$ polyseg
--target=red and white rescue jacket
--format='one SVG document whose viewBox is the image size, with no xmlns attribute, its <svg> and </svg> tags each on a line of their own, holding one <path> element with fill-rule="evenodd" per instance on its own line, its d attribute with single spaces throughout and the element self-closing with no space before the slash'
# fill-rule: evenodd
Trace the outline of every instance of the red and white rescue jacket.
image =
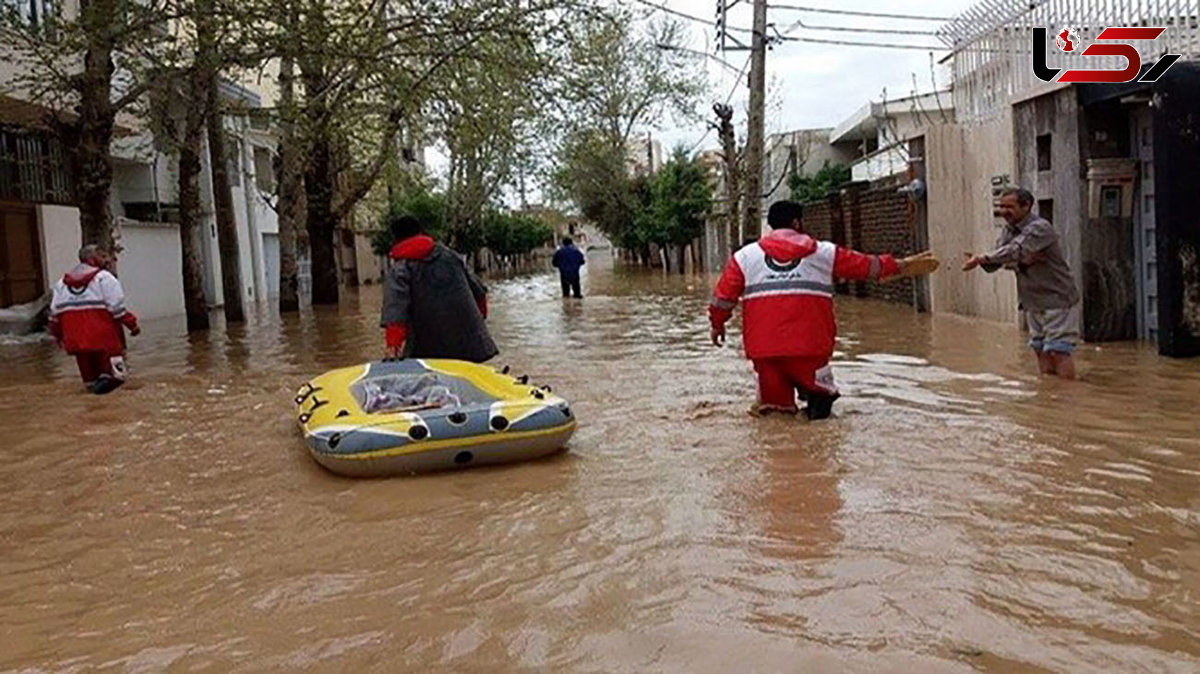
<svg viewBox="0 0 1200 674">
<path fill-rule="evenodd" d="M 81 263 L 55 284 L 50 309 L 50 331 L 68 353 L 101 352 L 118 355 L 124 351 L 124 338 L 121 325 L 133 330 L 137 328 L 137 318 L 125 308 L 123 288 L 117 278 L 110 272 Z"/>
<path fill-rule="evenodd" d="M 790 229 L 780 229 L 739 250 L 725 269 L 715 289 L 708 315 L 714 326 L 724 326 L 740 299 L 743 303 L 743 331 L 745 353 L 751 359 L 790 357 L 831 358 L 833 353 L 837 331 L 833 300 L 835 280 L 873 280 L 899 273 L 899 267 L 892 255 L 868 255 L 814 239 Z"/>
</svg>

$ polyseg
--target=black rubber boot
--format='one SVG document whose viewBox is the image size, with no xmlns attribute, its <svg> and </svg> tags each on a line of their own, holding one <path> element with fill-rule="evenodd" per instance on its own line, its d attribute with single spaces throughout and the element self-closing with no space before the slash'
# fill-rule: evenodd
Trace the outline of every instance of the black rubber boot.
<svg viewBox="0 0 1200 674">
<path fill-rule="evenodd" d="M 831 416 L 833 403 L 841 396 L 836 394 L 832 395 L 813 393 L 809 392 L 807 395 L 807 404 L 804 410 L 806 417 L 810 420 L 822 420 L 827 419 Z"/>
<path fill-rule="evenodd" d="M 90 386 L 89 390 L 96 395 L 102 395 L 107 394 L 115 390 L 124 384 L 123 380 L 117 378 L 107 374 L 103 374 Z"/>
</svg>

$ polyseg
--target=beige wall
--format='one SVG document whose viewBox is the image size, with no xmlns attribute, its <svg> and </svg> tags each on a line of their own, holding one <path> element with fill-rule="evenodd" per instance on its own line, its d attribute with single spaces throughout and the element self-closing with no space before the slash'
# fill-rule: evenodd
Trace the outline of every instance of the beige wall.
<svg viewBox="0 0 1200 674">
<path fill-rule="evenodd" d="M 119 226 L 120 240 L 123 250 L 118 261 L 118 272 L 127 297 L 127 305 L 141 319 L 176 315 L 183 312 L 183 299 L 180 243 L 178 227 L 171 225 L 153 225 L 137 223 L 123 219 Z M 77 255 L 81 240 L 78 210 L 72 207 L 38 205 L 38 214 L 47 284 L 51 285 L 78 263 Z"/>
<path fill-rule="evenodd" d="M 372 248 L 370 234 L 361 232 L 355 232 L 355 251 L 359 284 L 364 285 L 376 284 L 380 281 L 381 271 L 379 261 Z"/>
<path fill-rule="evenodd" d="M 124 219 L 120 224 L 121 243 L 124 250 L 119 261 L 119 276 L 125 291 L 128 308 L 140 318 L 146 319 L 177 315 L 184 312 L 180 234 L 177 226 L 153 223 L 138 223 Z"/>
<path fill-rule="evenodd" d="M 78 263 L 77 255 L 82 241 L 79 219 L 79 211 L 72 207 L 48 205 L 38 205 L 37 210 L 41 233 L 41 240 L 45 270 L 45 278 L 49 287 Z"/>
<path fill-rule="evenodd" d="M 968 274 L 959 271 L 964 252 L 981 253 L 993 248 L 1000 231 L 992 211 L 991 176 L 1001 174 L 1015 175 L 1011 117 L 1006 115 L 1001 119 L 974 127 L 941 125 L 926 130 L 926 142 L 929 234 L 931 247 L 943 262 L 942 270 L 930 278 L 932 312 L 966 315 L 1015 324 L 1018 319 L 1015 279 L 1011 272 L 983 273 L 980 269 Z"/>
</svg>

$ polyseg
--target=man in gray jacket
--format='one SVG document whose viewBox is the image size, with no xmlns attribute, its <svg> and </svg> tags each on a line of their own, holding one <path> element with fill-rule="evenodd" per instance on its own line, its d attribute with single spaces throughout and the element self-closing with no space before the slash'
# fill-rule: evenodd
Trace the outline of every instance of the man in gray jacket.
<svg viewBox="0 0 1200 674">
<path fill-rule="evenodd" d="M 1072 380 L 1076 374 L 1072 355 L 1080 338 L 1081 315 L 1080 296 L 1070 269 L 1065 259 L 1058 236 L 1050 222 L 1032 213 L 1034 197 L 1027 189 L 1008 188 L 1001 193 L 1000 210 L 1007 224 L 999 239 L 997 248 L 986 255 L 968 254 L 963 269 L 968 272 L 979 266 L 989 273 L 1005 268 L 1016 271 L 1018 298 L 1030 331 L 1030 347 L 1035 351 L 1041 374 L 1053 374 Z"/>
<path fill-rule="evenodd" d="M 393 218 L 389 225 L 394 243 L 390 256 L 392 263 L 385 282 L 381 324 L 384 328 L 389 357 L 455 359 L 483 363 L 499 353 L 484 323 L 487 313 L 487 290 L 454 251 L 424 234 L 420 222 L 409 216 Z"/>
</svg>

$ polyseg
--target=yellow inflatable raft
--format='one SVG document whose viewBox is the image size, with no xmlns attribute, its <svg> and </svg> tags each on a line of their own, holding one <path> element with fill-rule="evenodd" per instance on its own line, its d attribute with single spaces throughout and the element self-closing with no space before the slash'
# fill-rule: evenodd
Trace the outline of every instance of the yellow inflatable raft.
<svg viewBox="0 0 1200 674">
<path fill-rule="evenodd" d="M 386 476 L 484 464 L 495 464 L 538 458 L 561 450 L 574 432 L 577 423 L 567 402 L 548 390 L 530 385 L 527 378 L 516 379 L 491 367 L 453 360 L 401 360 L 377 362 L 331 371 L 306 383 L 296 394 L 297 418 L 313 458 L 328 470 L 346 476 Z"/>
</svg>

